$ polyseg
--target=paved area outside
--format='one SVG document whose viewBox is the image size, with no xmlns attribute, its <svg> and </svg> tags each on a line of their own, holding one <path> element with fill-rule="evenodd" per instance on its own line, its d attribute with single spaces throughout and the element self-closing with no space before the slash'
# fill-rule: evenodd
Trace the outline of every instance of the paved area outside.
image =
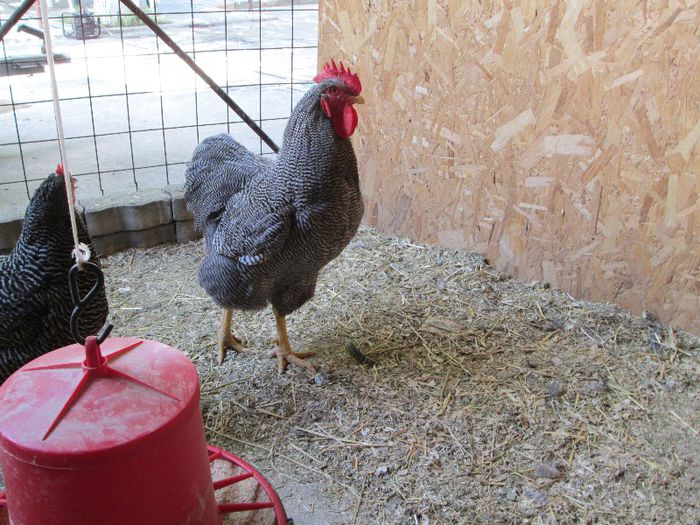
<svg viewBox="0 0 700 525">
<path fill-rule="evenodd" d="M 198 141 L 212 134 L 228 131 L 254 151 L 261 151 L 261 141 L 230 111 L 221 99 L 144 26 L 122 27 L 103 27 L 99 38 L 83 41 L 64 37 L 59 14 L 69 10 L 65 5 L 50 8 L 52 33 L 55 52 L 70 55 L 70 62 L 56 64 L 70 169 L 75 174 L 97 172 L 101 174 L 79 175 L 79 198 L 111 195 L 183 182 L 184 165 Z M 163 0 L 156 5 L 160 26 L 220 85 L 230 85 L 229 95 L 254 119 L 280 119 L 264 122 L 262 127 L 278 144 L 292 105 L 303 94 L 316 71 L 318 20 L 317 4 L 296 2 L 293 12 L 290 5 L 281 5 L 261 11 L 232 11 L 233 2 L 214 0 Z M 23 211 L 34 188 L 55 168 L 59 158 L 48 69 L 44 73 L 0 77 L 0 212 Z M 0 47 L 0 58 L 41 54 L 41 40 L 13 28 Z M 6 19 L 19 2 L 0 1 L 0 18 Z M 22 21 L 30 26 L 40 27 L 39 20 Z"/>
</svg>

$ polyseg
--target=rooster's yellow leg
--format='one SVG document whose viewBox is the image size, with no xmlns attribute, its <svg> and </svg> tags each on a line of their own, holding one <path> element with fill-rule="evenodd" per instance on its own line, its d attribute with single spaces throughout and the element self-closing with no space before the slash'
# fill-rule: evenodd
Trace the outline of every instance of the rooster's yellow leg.
<svg viewBox="0 0 700 525">
<path fill-rule="evenodd" d="M 279 314 L 275 308 L 273 308 L 274 316 L 275 314 L 278 335 L 277 344 L 275 351 L 278 362 L 278 371 L 280 374 L 284 373 L 289 363 L 306 368 L 311 373 L 315 373 L 315 367 L 310 363 L 302 359 L 315 355 L 315 352 L 310 352 L 296 353 L 292 352 L 288 337 L 285 316 Z"/>
<path fill-rule="evenodd" d="M 223 312 L 219 334 L 219 364 L 222 364 L 229 349 L 240 352 L 246 352 L 246 349 L 244 348 L 240 339 L 233 335 L 231 329 L 232 313 L 232 309 L 224 309 Z"/>
</svg>

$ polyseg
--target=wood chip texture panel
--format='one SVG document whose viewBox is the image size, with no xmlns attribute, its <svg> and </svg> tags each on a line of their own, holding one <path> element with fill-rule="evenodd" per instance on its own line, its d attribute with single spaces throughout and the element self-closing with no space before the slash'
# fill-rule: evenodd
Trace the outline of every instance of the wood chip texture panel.
<svg viewBox="0 0 700 525">
<path fill-rule="evenodd" d="M 494 265 L 524 280 L 543 280 L 578 297 L 599 301 L 613 301 L 635 312 L 645 309 L 667 322 L 700 333 L 700 121 L 700 2 L 515 0 L 470 2 L 458 0 L 320 0 L 320 64 L 331 58 L 342 59 L 359 72 L 367 105 L 359 106 L 360 124 L 354 138 L 366 200 L 366 222 L 380 230 L 446 246 L 483 252 Z"/>
</svg>

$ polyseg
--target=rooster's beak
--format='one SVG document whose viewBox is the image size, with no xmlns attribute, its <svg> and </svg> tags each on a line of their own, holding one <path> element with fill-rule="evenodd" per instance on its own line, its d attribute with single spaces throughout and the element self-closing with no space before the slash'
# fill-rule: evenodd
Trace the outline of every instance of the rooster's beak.
<svg viewBox="0 0 700 525">
<path fill-rule="evenodd" d="M 351 104 L 364 104 L 365 102 L 364 98 L 362 96 L 358 95 L 358 96 L 351 97 L 349 100 Z"/>
</svg>

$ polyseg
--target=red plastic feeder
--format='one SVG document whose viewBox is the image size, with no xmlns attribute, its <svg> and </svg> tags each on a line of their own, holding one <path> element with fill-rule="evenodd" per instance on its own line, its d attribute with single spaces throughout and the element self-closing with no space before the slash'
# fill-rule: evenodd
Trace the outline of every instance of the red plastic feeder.
<svg viewBox="0 0 700 525">
<path fill-rule="evenodd" d="M 84 346 L 77 344 L 61 348 L 39 357 L 16 372 L 0 387 L 0 456 L 7 494 L 0 493 L 0 507 L 7 505 L 12 525 L 142 525 L 217 525 L 222 523 L 222 514 L 268 508 L 273 509 L 278 525 L 288 523 L 280 498 L 259 472 L 242 460 L 217 448 L 207 446 L 199 407 L 200 391 L 195 367 L 183 353 L 162 343 L 134 338 L 112 338 L 99 345 L 94 337 L 88 337 Z M 216 503 L 214 490 L 254 477 L 269 497 L 269 501 Z M 240 467 L 242 474 L 213 483 L 209 463 L 221 458 Z"/>
</svg>

